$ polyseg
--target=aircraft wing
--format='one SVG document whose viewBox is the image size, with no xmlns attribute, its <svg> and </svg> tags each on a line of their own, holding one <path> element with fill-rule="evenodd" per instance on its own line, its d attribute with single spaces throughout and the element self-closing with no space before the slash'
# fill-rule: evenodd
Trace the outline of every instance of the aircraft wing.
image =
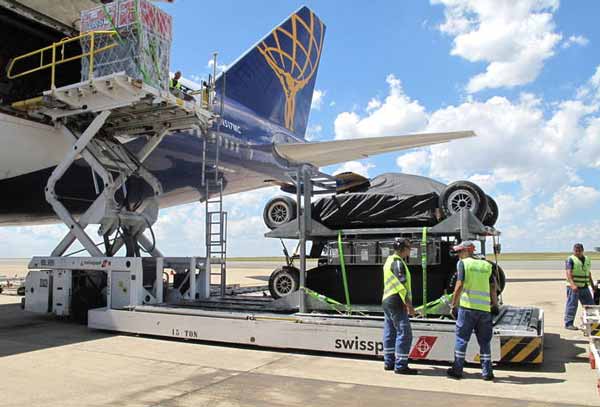
<svg viewBox="0 0 600 407">
<path fill-rule="evenodd" d="M 306 143 L 275 144 L 273 148 L 278 155 L 293 163 L 308 163 L 318 167 L 366 158 L 374 155 L 442 143 L 457 139 L 477 136 L 473 131 L 457 131 L 459 132 L 430 133 L 396 136 L 379 137 Z"/>
</svg>

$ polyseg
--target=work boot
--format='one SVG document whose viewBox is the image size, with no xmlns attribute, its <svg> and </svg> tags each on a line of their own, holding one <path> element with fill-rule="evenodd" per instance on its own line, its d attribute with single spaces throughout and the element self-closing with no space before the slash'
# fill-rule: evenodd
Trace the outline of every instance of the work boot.
<svg viewBox="0 0 600 407">
<path fill-rule="evenodd" d="M 410 368 L 411 367 L 406 366 L 398 369 L 393 370 L 395 371 L 393 372 L 397 374 L 408 375 L 418 375 L 418 370 Z"/>
<path fill-rule="evenodd" d="M 392 365 L 385 365 L 384 363 L 384 369 L 385 371 L 389 371 L 394 370 L 394 366 Z"/>
<path fill-rule="evenodd" d="M 576 331 L 579 330 L 578 328 L 573 325 L 569 325 L 565 326 L 565 329 L 570 330 Z"/>
<path fill-rule="evenodd" d="M 449 368 L 446 373 L 447 373 L 447 376 L 452 378 L 457 379 L 457 380 L 462 378 L 462 374 L 461 374 L 457 372 L 452 368 Z"/>
<path fill-rule="evenodd" d="M 482 377 L 484 381 L 493 381 L 495 379 L 495 375 L 494 377 L 493 373 L 488 373 L 490 374 L 484 375 Z"/>
</svg>

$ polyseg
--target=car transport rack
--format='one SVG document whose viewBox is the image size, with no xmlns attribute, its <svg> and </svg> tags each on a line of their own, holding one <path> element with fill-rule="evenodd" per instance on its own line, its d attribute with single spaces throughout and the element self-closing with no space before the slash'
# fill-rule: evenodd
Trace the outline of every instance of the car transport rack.
<svg viewBox="0 0 600 407">
<path fill-rule="evenodd" d="M 104 306 L 90 310 L 87 314 L 88 327 L 95 329 L 201 341 L 209 341 L 283 349 L 330 352 L 381 357 L 383 352 L 382 336 L 383 318 L 380 311 L 366 310 L 356 313 L 336 313 L 301 290 L 277 300 L 254 295 L 210 296 L 210 271 L 205 258 L 169 258 L 159 254 L 151 257 L 35 257 L 30 261 L 25 306 L 27 310 L 66 316 L 72 313 L 77 294 L 73 292 L 73 283 L 85 277 L 103 282 Z M 541 363 L 543 359 L 543 339 L 544 317 L 543 310 L 531 307 L 517 307 L 503 306 L 500 314 L 495 317 L 491 359 L 496 362 Z M 410 354 L 412 360 L 453 361 L 455 324 L 453 320 L 414 318 L 412 322 L 414 338 Z M 310 202 L 313 192 L 333 187 L 334 179 L 307 165 L 300 165 L 291 178 L 296 184 L 298 201 Z M 310 214 L 308 210 L 295 221 L 295 235 L 300 241 L 301 283 L 303 287 L 306 267 L 306 240 L 318 232 L 329 233 L 321 225 L 309 222 Z M 164 275 L 171 270 L 184 274 L 186 278 L 171 286 L 165 283 Z M 479 361 L 477 341 L 471 340 L 465 359 L 471 362 Z M 468 232 L 469 220 L 466 212 L 451 220 Z M 294 228 L 288 224 L 281 228 Z"/>
</svg>

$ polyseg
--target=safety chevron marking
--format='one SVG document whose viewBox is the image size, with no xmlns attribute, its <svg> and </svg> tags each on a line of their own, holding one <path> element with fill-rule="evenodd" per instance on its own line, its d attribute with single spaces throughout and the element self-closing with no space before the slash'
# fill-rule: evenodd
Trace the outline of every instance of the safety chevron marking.
<svg viewBox="0 0 600 407">
<path fill-rule="evenodd" d="M 538 337 L 503 337 L 501 340 L 501 358 L 500 362 L 513 363 L 533 363 L 538 364 L 543 362 L 543 345 L 542 338 Z"/>
<path fill-rule="evenodd" d="M 590 336 L 599 336 L 600 338 L 600 323 L 596 322 L 590 324 Z"/>
</svg>

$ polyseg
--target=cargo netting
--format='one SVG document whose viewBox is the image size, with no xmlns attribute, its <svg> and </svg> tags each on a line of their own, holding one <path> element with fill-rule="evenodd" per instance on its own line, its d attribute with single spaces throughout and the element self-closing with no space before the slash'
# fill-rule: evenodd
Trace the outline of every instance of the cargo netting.
<svg viewBox="0 0 600 407">
<path fill-rule="evenodd" d="M 117 41 L 118 46 L 93 56 L 93 76 L 98 77 L 123 72 L 129 76 L 161 90 L 168 91 L 169 78 L 170 51 L 172 39 L 172 17 L 146 0 L 119 0 L 81 12 L 81 32 L 112 30 L 117 32 L 117 36 L 96 36 L 92 46 L 91 37 L 86 37 L 81 40 L 82 51 L 86 54 L 93 47 L 97 49 L 108 45 Z M 82 81 L 89 80 L 90 56 L 82 59 Z"/>
</svg>

